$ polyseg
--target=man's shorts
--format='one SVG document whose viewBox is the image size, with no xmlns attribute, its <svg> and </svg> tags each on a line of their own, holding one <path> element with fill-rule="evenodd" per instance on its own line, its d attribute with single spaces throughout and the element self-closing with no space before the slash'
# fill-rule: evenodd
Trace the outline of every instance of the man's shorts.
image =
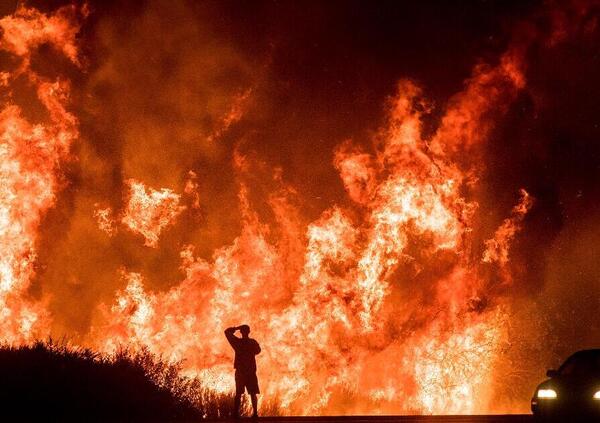
<svg viewBox="0 0 600 423">
<path fill-rule="evenodd" d="M 250 394 L 259 394 L 260 392 L 258 384 L 257 376 L 255 372 L 242 372 L 237 369 L 235 373 L 236 391 L 237 395 L 243 394 L 245 389 Z"/>
</svg>

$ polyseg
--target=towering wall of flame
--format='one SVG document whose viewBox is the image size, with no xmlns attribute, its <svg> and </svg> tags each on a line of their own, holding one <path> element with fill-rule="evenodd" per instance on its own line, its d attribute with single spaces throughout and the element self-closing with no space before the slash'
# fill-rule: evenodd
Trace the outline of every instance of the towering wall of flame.
<svg viewBox="0 0 600 423">
<path fill-rule="evenodd" d="M 35 270 L 36 244 L 40 223 L 48 209 L 53 206 L 60 183 L 59 171 L 61 163 L 68 158 L 71 145 L 78 136 L 77 119 L 67 109 L 69 102 L 69 82 L 61 78 L 50 79 L 35 72 L 30 66 L 32 52 L 41 45 L 50 44 L 75 64 L 79 64 L 75 38 L 78 28 L 75 18 L 74 8 L 64 8 L 52 16 L 46 16 L 34 9 L 20 7 L 13 15 L 0 19 L 0 27 L 3 31 L 0 48 L 14 56 L 14 70 L 2 72 L 2 109 L 0 113 L 0 153 L 1 157 L 0 180 L 0 243 L 2 250 L 0 261 L 0 341 L 5 342 L 23 342 L 47 336 L 49 330 L 48 317 L 41 303 L 27 294 Z M 23 82 L 32 90 L 45 111 L 45 118 L 40 122 L 29 120 L 12 94 L 11 85 Z"/>
<path fill-rule="evenodd" d="M 319 219 L 307 226 L 293 251 L 280 248 L 296 236 L 297 226 L 284 190 L 270 201 L 280 232 L 275 240 L 269 239 L 270 227 L 261 222 L 249 203 L 246 186 L 242 185 L 239 194 L 244 222 L 241 235 L 231 244 L 218 250 L 210 261 L 195 258 L 192 246 L 181 250 L 186 279 L 168 292 L 153 293 L 144 288 L 143 274 L 123 272 L 126 288 L 118 293 L 116 303 L 104 308 L 104 326 L 97 327 L 94 338 L 102 350 L 112 351 L 120 344 L 131 342 L 176 359 L 186 359 L 186 369 L 209 379 L 216 390 L 232 390 L 228 346 L 218 334 L 225 327 L 248 319 L 264 345 L 260 376 L 268 397 L 277 397 L 290 412 L 321 413 L 333 409 L 344 389 L 358 393 L 362 400 L 404 412 L 451 413 L 480 412 L 486 410 L 493 367 L 508 311 L 504 304 L 484 301 L 486 280 L 480 274 L 482 264 L 494 260 L 506 265 L 511 241 L 532 201 L 524 190 L 521 203 L 487 243 L 483 257 L 472 256 L 471 221 L 478 204 L 461 193 L 465 185 L 477 179 L 476 163 L 457 164 L 452 157 L 477 150 L 493 124 L 484 118 L 487 109 L 504 108 L 524 82 L 518 57 L 506 55 L 498 68 L 477 70 L 464 91 L 452 103 L 431 141 L 422 138 L 421 89 L 409 80 L 400 83 L 389 113 L 387 126 L 381 129 L 377 146 L 370 154 L 349 142 L 337 149 L 334 160 L 350 197 L 358 204 L 351 210 L 335 207 L 324 211 Z M 423 283 L 430 298 L 426 305 L 402 295 L 396 286 L 406 287 Z M 252 166 L 240 155 L 235 159 L 240 173 Z M 162 223 L 154 222 L 158 232 Z"/>
<path fill-rule="evenodd" d="M 523 307 L 507 293 L 525 283 L 516 278 L 513 246 L 538 200 L 523 184 L 511 191 L 512 210 L 497 208 L 486 179 L 486 151 L 495 141 L 496 128 L 527 86 L 528 51 L 565 40 L 569 23 L 555 16 L 549 34 L 524 24 L 497 60 L 475 66 L 460 91 L 440 106 L 427 97 L 425 87 L 411 79 L 401 79 L 387 103 L 382 124 L 364 124 L 372 130 L 367 140 L 339 140 L 324 159 L 341 183 L 342 198 L 305 212 L 312 199 L 286 179 L 286 167 L 270 165 L 244 146 L 253 129 L 235 132 L 245 113 L 268 96 L 264 66 L 257 70 L 233 50 L 205 37 L 198 25 L 182 21 L 182 40 L 202 40 L 207 49 L 198 57 L 159 19 L 164 7 L 185 21 L 186 11 L 179 2 L 150 2 L 158 7 L 130 24 L 147 38 L 121 50 L 128 38 L 108 25 L 96 27 L 106 55 L 83 86 L 81 119 L 91 120 L 82 143 L 66 77 L 42 72 L 34 65 L 39 51 L 70 62 L 79 74 L 84 72 L 79 53 L 77 15 L 89 13 L 67 6 L 48 15 L 24 6 L 0 21 L 0 48 L 11 57 L 12 68 L 1 73 L 2 107 L 0 114 L 0 342 L 23 343 L 52 334 L 73 336 L 73 341 L 110 353 L 124 344 L 183 362 L 184 373 L 200 377 L 214 390 L 224 392 L 233 389 L 232 352 L 221 332 L 228 326 L 247 323 L 264 350 L 258 358 L 261 387 L 266 398 L 278 400 L 286 413 L 475 413 L 522 410 L 527 398 L 497 400 L 507 393 L 514 351 L 516 326 L 531 330 Z M 65 235 L 49 244 L 44 218 L 57 203 L 63 208 L 53 222 Z M 106 116 L 115 139 L 96 139 L 93 128 Z M 81 168 L 64 176 L 64 164 L 75 157 Z M 138 77 L 158 81 L 154 91 L 139 86 Z M 169 53 L 180 46 L 186 57 L 161 56 L 161 48 Z M 119 113 L 112 114 L 98 97 L 113 102 Z M 232 173 L 235 193 L 233 203 L 227 179 Z M 169 72 L 153 72 L 163 58 Z M 22 91 L 32 91 L 37 105 L 29 103 Z M 236 138 L 235 147 L 227 151 L 226 137 Z M 576 20 L 585 15 L 577 2 Z M 499 216 L 489 220 L 490 209 Z"/>
</svg>

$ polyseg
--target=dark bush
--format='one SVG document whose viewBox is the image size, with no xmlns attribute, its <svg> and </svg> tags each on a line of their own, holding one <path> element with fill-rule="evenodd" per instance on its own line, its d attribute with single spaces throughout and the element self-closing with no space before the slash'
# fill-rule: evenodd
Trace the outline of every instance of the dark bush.
<svg viewBox="0 0 600 423">
<path fill-rule="evenodd" d="M 87 349 L 73 348 L 55 344 L 50 341 L 16 348 L 5 346 L 0 348 L 0 402 L 3 421 L 10 419 L 16 421 L 145 421 L 196 421 L 200 419 L 231 416 L 232 396 L 214 394 L 198 380 L 180 376 L 179 367 L 168 363 L 146 351 L 137 352 L 123 350 L 112 356 L 104 356 Z"/>
</svg>

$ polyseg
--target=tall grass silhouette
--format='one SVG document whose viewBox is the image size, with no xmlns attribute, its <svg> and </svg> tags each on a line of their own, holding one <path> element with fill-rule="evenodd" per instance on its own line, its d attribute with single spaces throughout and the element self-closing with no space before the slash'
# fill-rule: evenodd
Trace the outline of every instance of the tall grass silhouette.
<svg viewBox="0 0 600 423">
<path fill-rule="evenodd" d="M 53 421 L 75 420 L 82 421 L 184 421 L 225 418 L 231 416 L 233 407 L 233 395 L 219 394 L 212 391 L 199 378 L 182 377 L 179 364 L 173 364 L 144 350 L 122 349 L 113 355 L 103 355 L 89 349 L 72 347 L 50 340 L 20 347 L 0 346 L 0 401 L 3 416 L 20 420 Z M 268 414 L 279 414 L 279 409 L 272 401 L 266 408 Z"/>
</svg>

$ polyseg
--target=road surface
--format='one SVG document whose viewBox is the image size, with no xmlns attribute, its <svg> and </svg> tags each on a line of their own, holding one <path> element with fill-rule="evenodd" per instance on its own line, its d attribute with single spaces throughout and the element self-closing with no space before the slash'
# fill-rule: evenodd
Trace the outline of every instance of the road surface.
<svg viewBox="0 0 600 423">
<path fill-rule="evenodd" d="M 531 415 L 486 415 L 484 416 L 332 416 L 310 417 L 293 417 L 289 416 L 283 417 L 264 417 L 259 419 L 259 422 L 270 423 L 369 423 L 451 423 L 530 423 L 534 421 Z M 251 419 L 243 419 L 245 422 Z"/>
</svg>

